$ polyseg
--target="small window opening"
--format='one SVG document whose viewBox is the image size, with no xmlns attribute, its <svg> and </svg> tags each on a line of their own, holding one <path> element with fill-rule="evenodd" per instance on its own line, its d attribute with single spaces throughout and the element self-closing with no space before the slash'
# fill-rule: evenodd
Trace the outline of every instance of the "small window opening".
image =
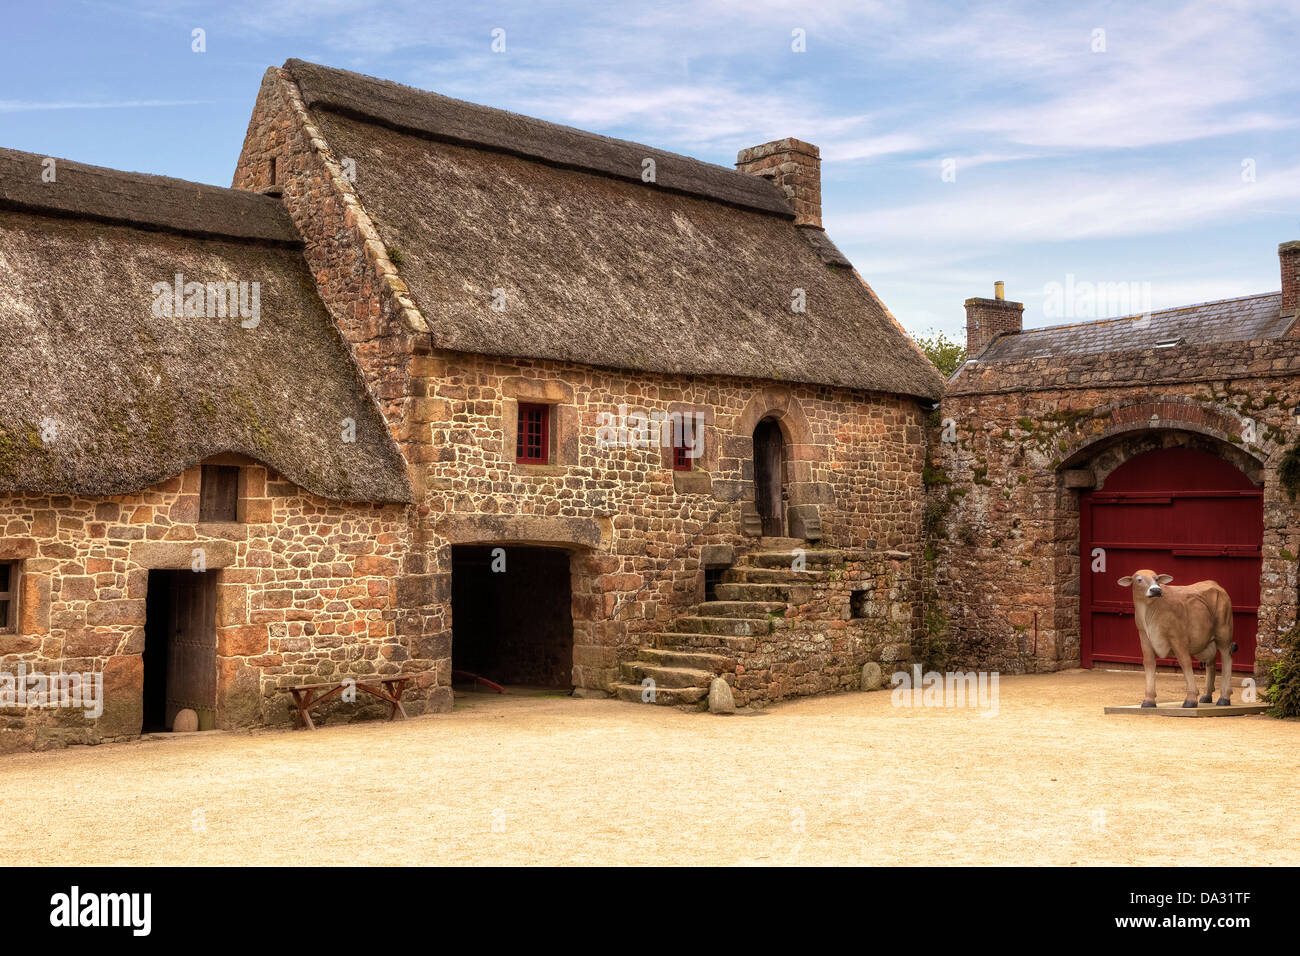
<svg viewBox="0 0 1300 956">
<path fill-rule="evenodd" d="M 694 422 L 691 416 L 683 415 L 679 423 L 674 422 L 673 427 L 674 444 L 673 449 L 673 471 L 693 471 L 695 458 L 694 443 Z"/>
<path fill-rule="evenodd" d="M 516 461 L 520 463 L 544 464 L 549 462 L 550 405 L 542 404 L 520 403 L 519 408 L 516 447 Z"/>
<path fill-rule="evenodd" d="M 234 522 L 238 520 L 238 484 L 240 468 L 237 466 L 203 465 L 201 474 L 199 522 Z"/>
<path fill-rule="evenodd" d="M 17 630 L 17 607 L 19 566 L 18 562 L 0 562 L 0 633 L 11 633 Z"/>
</svg>

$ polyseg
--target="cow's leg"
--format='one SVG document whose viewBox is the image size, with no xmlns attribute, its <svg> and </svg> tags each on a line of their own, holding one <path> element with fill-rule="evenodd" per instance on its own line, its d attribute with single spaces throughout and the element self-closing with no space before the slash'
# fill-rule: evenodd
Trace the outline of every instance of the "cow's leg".
<svg viewBox="0 0 1300 956">
<path fill-rule="evenodd" d="M 1145 692 L 1141 707 L 1146 708 L 1156 708 L 1156 655 L 1146 636 L 1140 632 L 1140 640 L 1143 656 L 1143 663 L 1145 678 Z"/>
<path fill-rule="evenodd" d="M 1206 687 L 1205 692 L 1200 698 L 1200 703 L 1212 703 L 1214 699 L 1213 695 L 1215 686 L 1215 661 L 1212 655 L 1204 661 L 1206 668 Z M 1214 648 L 1213 643 L 1209 647 Z"/>
<path fill-rule="evenodd" d="M 1231 635 L 1221 648 L 1220 653 L 1222 672 L 1221 678 L 1222 686 L 1222 696 L 1215 702 L 1219 706 L 1229 706 L 1231 702 L 1231 671 L 1232 649 Z"/>
<path fill-rule="evenodd" d="M 1198 704 L 1198 698 L 1191 655 L 1185 645 L 1175 644 L 1174 650 L 1180 666 L 1184 674 L 1186 685 L 1185 698 L 1182 707 L 1187 708 L 1195 708 Z"/>
</svg>

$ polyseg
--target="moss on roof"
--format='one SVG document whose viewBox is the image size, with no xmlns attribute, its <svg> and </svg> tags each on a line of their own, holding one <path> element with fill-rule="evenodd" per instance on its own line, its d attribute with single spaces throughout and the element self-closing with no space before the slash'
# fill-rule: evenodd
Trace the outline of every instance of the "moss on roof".
<svg viewBox="0 0 1300 956">
<path fill-rule="evenodd" d="M 877 301 L 829 242 L 816 241 L 786 217 L 594 172 L 535 161 L 528 157 L 448 142 L 324 109 L 310 112 L 335 155 L 355 160 L 358 192 L 385 245 L 402 250 L 401 272 L 432 330 L 434 346 L 450 350 L 674 373 L 754 377 L 936 398 L 943 380 Z M 506 290 L 505 311 L 493 311 L 494 289 Z M 804 292 L 806 312 L 792 311 L 797 289 Z"/>
<path fill-rule="evenodd" d="M 336 500 L 409 501 L 404 463 L 315 290 L 300 252 L 286 245 L 212 238 L 106 223 L 101 217 L 79 218 L 70 202 L 56 216 L 3 209 L 0 219 L 0 491 L 103 495 L 129 493 L 159 482 L 212 455 L 234 451 L 258 459 L 313 493 Z M 177 272 L 188 282 L 259 282 L 260 321 L 246 329 L 238 316 L 180 318 L 154 315 L 154 283 L 172 283 Z M 356 441 L 343 441 L 344 419 L 355 420 Z"/>
</svg>

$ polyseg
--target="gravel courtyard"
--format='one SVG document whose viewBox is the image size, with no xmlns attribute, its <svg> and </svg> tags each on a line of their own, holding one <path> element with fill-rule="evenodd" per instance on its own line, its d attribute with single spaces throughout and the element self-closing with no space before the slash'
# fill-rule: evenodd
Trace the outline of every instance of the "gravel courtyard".
<svg viewBox="0 0 1300 956">
<path fill-rule="evenodd" d="M 209 733 L 0 758 L 0 813 L 8 839 L 0 843 L 3 864 L 547 864 L 1271 864 L 1300 864 L 1300 724 L 1257 716 L 1211 719 L 1103 716 L 1102 705 L 1138 701 L 1141 673 L 1076 672 L 1002 678 L 998 715 L 982 718 L 977 711 L 894 708 L 888 690 L 792 702 L 756 714 L 718 717 L 650 706 L 543 696 L 462 695 L 453 713 L 396 723 L 368 722 L 304 732 Z M 1180 698 L 1181 678 L 1161 676 L 1160 700 Z"/>
</svg>

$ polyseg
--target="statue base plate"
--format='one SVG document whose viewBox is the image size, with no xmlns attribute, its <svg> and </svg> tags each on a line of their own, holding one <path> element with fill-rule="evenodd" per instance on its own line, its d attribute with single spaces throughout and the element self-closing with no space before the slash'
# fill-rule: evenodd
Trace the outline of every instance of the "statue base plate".
<svg viewBox="0 0 1300 956">
<path fill-rule="evenodd" d="M 1172 717 L 1224 717 L 1263 713 L 1269 709 L 1269 705 L 1257 703 L 1245 704 L 1234 703 L 1227 706 L 1218 706 L 1212 703 L 1199 705 L 1195 708 L 1184 708 L 1181 701 L 1159 702 L 1155 708 L 1143 708 L 1139 705 L 1105 706 L 1104 713 L 1108 715 L 1115 714 Z"/>
</svg>

